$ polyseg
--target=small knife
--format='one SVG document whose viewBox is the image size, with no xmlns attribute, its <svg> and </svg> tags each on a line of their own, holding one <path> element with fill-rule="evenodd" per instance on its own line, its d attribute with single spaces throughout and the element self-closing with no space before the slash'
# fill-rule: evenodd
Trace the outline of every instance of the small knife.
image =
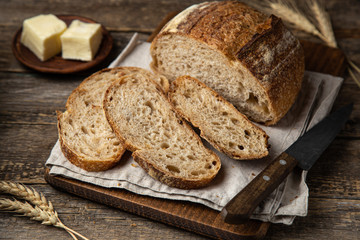
<svg viewBox="0 0 360 240">
<path fill-rule="evenodd" d="M 237 224 L 245 222 L 251 215 L 257 206 L 269 195 L 274 191 L 293 169 L 297 166 L 305 170 L 309 170 L 323 152 L 330 144 L 345 124 L 352 112 L 353 104 L 348 104 L 325 118 L 303 135 L 286 150 L 276 158 L 260 173 L 241 191 L 222 209 L 221 214 L 226 223 Z"/>
</svg>

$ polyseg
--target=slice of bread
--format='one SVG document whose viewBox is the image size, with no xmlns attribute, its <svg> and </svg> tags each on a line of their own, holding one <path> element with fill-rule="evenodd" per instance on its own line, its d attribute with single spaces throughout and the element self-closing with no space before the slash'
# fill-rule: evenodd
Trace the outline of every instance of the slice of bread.
<svg viewBox="0 0 360 240">
<path fill-rule="evenodd" d="M 108 89 L 105 94 L 103 105 L 104 111 L 107 119 L 117 136 L 124 141 L 128 150 L 132 151 L 135 161 L 148 172 L 149 175 L 170 186 L 185 189 L 197 188 L 205 186 L 215 177 L 219 170 L 221 165 L 218 156 L 203 145 L 200 138 L 185 121 L 179 118 L 159 86 L 152 80 L 141 74 L 134 74 L 125 76 L 113 83 Z"/>
<path fill-rule="evenodd" d="M 256 159 L 264 157 L 268 155 L 268 137 L 264 131 L 251 122 L 232 105 L 214 91 L 198 80 L 189 76 L 183 76 L 176 79 L 171 85 L 169 93 L 169 100 L 180 115 L 197 127 L 201 130 L 201 136 L 211 143 L 215 148 L 232 158 L 237 159 Z"/>
<path fill-rule="evenodd" d="M 102 102 L 106 89 L 116 80 L 127 74 L 139 73 L 152 78 L 159 82 L 166 91 L 169 85 L 167 79 L 159 75 L 155 75 L 148 71 L 140 68 L 132 67 L 118 67 L 120 68 L 106 69 L 102 70 L 85 79 L 70 95 L 66 104 L 66 111 L 62 113 L 58 111 L 58 124 L 59 140 L 62 151 L 67 159 L 75 165 L 88 171 L 104 171 L 114 166 L 120 159 L 125 150 L 125 147 L 122 141 L 118 139 L 108 123 L 105 117 L 102 107 Z"/>
<path fill-rule="evenodd" d="M 189 7 L 168 22 L 152 42 L 150 51 L 152 58 L 151 68 L 168 78 L 170 82 L 183 75 L 189 75 L 198 79 L 214 90 L 231 103 L 251 120 L 268 125 L 276 124 L 288 111 L 295 101 L 301 87 L 304 71 L 304 54 L 300 43 L 276 16 L 267 16 L 238 1 L 220 1 L 216 2 L 206 2 Z"/>
</svg>

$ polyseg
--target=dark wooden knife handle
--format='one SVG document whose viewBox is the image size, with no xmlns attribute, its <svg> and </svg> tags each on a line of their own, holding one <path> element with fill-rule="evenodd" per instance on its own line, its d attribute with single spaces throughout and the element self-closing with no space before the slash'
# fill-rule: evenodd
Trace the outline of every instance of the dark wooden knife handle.
<svg viewBox="0 0 360 240">
<path fill-rule="evenodd" d="M 280 184 L 289 174 L 294 168 L 297 164 L 297 160 L 291 156 L 284 152 L 274 160 L 259 174 L 241 191 L 224 207 L 221 213 L 226 223 L 235 224 L 239 224 L 247 221 L 257 206 L 277 188 Z"/>
</svg>

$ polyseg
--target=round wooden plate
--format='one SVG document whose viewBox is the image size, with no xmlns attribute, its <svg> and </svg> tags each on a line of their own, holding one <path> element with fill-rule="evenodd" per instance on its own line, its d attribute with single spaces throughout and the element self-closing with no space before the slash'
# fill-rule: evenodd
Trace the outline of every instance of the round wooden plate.
<svg viewBox="0 0 360 240">
<path fill-rule="evenodd" d="M 17 31 L 13 39 L 12 44 L 12 49 L 15 56 L 19 61 L 28 67 L 41 72 L 51 73 L 66 74 L 73 73 L 85 70 L 93 67 L 103 61 L 109 54 L 112 48 L 113 44 L 113 40 L 111 36 L 104 26 L 102 26 L 102 30 L 103 38 L 101 44 L 97 53 L 92 61 L 84 62 L 86 61 L 68 60 L 61 58 L 61 53 L 43 62 L 36 57 L 27 47 L 20 43 L 22 28 Z M 69 26 L 72 21 L 76 19 L 85 22 L 92 23 L 96 23 L 96 22 L 88 18 L 78 16 L 66 15 L 57 15 L 57 17 L 65 22 Z"/>
</svg>

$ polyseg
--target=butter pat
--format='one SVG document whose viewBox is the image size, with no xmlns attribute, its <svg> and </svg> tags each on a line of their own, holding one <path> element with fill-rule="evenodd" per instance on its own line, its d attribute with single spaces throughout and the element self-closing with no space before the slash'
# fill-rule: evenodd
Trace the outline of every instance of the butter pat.
<svg viewBox="0 0 360 240">
<path fill-rule="evenodd" d="M 90 61 L 93 59 L 97 52 L 101 43 L 102 38 L 101 25 L 94 23 L 88 23 L 82 22 L 78 20 L 74 20 L 66 31 L 61 35 L 62 51 L 62 57 L 65 59 L 69 59 L 86 61 Z"/>
<path fill-rule="evenodd" d="M 40 15 L 27 19 L 23 23 L 23 28 L 21 38 L 21 43 L 31 50 L 41 61 L 45 61 L 61 52 L 61 46 L 60 35 L 65 31 L 67 27 L 64 21 L 58 19 L 55 15 L 51 14 L 45 15 Z"/>
</svg>

